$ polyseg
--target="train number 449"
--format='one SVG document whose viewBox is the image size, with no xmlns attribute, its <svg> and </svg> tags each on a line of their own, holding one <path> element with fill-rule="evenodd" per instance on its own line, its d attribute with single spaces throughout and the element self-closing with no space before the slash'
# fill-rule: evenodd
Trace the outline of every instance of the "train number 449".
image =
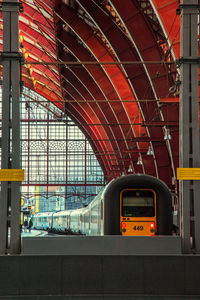
<svg viewBox="0 0 200 300">
<path fill-rule="evenodd" d="M 135 230 L 142 231 L 143 230 L 143 226 L 134 226 L 133 229 Z"/>
</svg>

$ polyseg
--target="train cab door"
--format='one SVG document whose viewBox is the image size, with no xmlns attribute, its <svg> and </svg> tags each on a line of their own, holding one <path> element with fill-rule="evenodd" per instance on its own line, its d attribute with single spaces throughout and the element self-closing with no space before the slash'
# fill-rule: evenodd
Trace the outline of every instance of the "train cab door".
<svg viewBox="0 0 200 300">
<path fill-rule="evenodd" d="M 48 219 L 49 219 L 49 229 L 51 229 L 52 223 L 52 219 L 50 215 Z"/>
<path fill-rule="evenodd" d="M 83 229 L 83 214 L 81 213 L 79 217 L 80 221 L 80 225 L 79 229 L 82 233 Z"/>
<path fill-rule="evenodd" d="M 49 216 L 49 229 L 52 229 L 54 224 L 53 223 L 53 218 L 54 214 L 53 212 L 51 216 Z"/>
<path fill-rule="evenodd" d="M 88 232 L 90 236 L 91 234 L 91 220 L 92 222 L 91 217 L 91 208 L 90 206 L 89 213 L 89 217 L 88 215 L 89 223 L 89 227 Z"/>
<path fill-rule="evenodd" d="M 103 200 L 101 200 L 100 205 L 100 218 L 99 222 L 100 226 L 100 235 L 103 235 L 104 233 L 104 204 Z"/>
<path fill-rule="evenodd" d="M 77 231 L 81 230 L 80 229 L 81 221 L 81 215 L 78 215 L 77 218 Z"/>
<path fill-rule="evenodd" d="M 98 207 L 97 222 L 97 235 L 101 235 L 101 201 L 99 201 L 98 203 Z"/>
</svg>

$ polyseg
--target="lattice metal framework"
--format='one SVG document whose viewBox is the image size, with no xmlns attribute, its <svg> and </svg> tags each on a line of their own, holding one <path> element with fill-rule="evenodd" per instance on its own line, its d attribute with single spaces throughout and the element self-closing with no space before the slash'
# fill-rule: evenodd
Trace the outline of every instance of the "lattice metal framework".
<svg viewBox="0 0 200 300">
<path fill-rule="evenodd" d="M 69 117 L 65 117 L 61 110 L 57 108 L 43 97 L 28 88 L 24 88 L 21 100 L 21 159 L 22 167 L 25 171 L 25 179 L 22 185 L 22 197 L 24 201 L 24 210 L 30 205 L 34 212 L 36 209 L 36 199 L 40 202 L 39 209 L 42 211 L 80 207 L 89 203 L 104 184 L 104 175 L 93 151 L 88 141 L 84 135 Z M 1 101 L 0 103 L 0 111 L 1 113 Z"/>
<path fill-rule="evenodd" d="M 104 177 L 101 168 L 89 143 L 86 138 L 70 118 L 65 116 L 60 110 L 50 103 L 44 98 L 29 89 L 25 88 L 22 98 L 21 115 L 21 135 L 22 157 L 22 168 L 25 169 L 25 180 L 22 186 L 22 196 L 25 200 L 25 206 L 33 206 L 35 209 L 35 200 L 39 198 L 40 205 L 39 208 L 42 211 L 79 207 L 89 203 L 102 185 L 104 185 Z"/>
</svg>

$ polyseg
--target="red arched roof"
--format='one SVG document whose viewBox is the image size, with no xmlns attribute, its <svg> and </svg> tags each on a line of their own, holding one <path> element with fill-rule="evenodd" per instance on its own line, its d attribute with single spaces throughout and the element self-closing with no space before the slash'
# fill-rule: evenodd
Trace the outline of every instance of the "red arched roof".
<svg viewBox="0 0 200 300">
<path fill-rule="evenodd" d="M 175 83 L 177 76 L 174 60 L 179 56 L 180 17 L 175 13 L 178 6 L 178 0 L 173 1 L 161 0 L 128 0 L 124 1 L 118 0 L 57 0 L 53 1 L 43 0 L 23 0 L 24 11 L 20 15 L 20 50 L 26 60 L 22 70 L 22 75 L 25 85 L 32 88 L 52 101 L 70 116 L 79 126 L 88 137 L 105 174 L 108 179 L 131 172 L 150 174 L 164 180 L 173 190 L 176 169 L 178 165 L 178 103 L 177 99 L 178 93 Z M 171 140 L 164 140 L 165 130 L 170 128 Z M 153 155 L 146 155 L 150 145 L 153 151 Z M 138 158 L 143 164 L 137 164 Z"/>
</svg>

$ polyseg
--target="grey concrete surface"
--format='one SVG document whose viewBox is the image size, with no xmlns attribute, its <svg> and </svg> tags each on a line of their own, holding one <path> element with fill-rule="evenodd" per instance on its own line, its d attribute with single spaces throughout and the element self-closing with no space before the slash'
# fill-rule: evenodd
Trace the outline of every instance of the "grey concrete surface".
<svg viewBox="0 0 200 300">
<path fill-rule="evenodd" d="M 163 299 L 199 299 L 200 291 L 199 277 L 200 263 L 200 256 L 189 256 L 175 255 L 162 256 L 114 255 L 72 255 L 63 256 L 50 255 L 46 256 L 34 255 L 27 255 L 25 256 L 0 256 L 0 299 L 23 299 L 40 300 L 50 299 L 54 300 L 59 299 L 70 299 L 74 300 L 85 299 L 119 299 L 123 294 L 122 300 Z"/>
<path fill-rule="evenodd" d="M 196 300 L 200 299 L 200 296 L 191 296 L 187 295 L 187 296 L 182 295 L 178 296 L 165 296 L 167 295 L 160 296 L 142 295 L 138 296 L 128 295 L 130 296 L 120 295 L 79 295 L 73 296 L 69 295 L 61 296 L 55 296 L 51 295 L 45 296 L 41 296 L 37 295 L 39 296 L 16 296 L 18 297 L 12 296 L 0 297 L 0 300 L 182 300 L 180 299 L 187 300 Z"/>
<path fill-rule="evenodd" d="M 47 236 L 43 237 L 22 237 L 22 254 L 25 255 L 177 255 L 181 254 L 181 238 L 178 236 L 162 236 L 146 237 L 140 236 L 136 237 L 128 236 L 126 237 L 118 236 Z"/>
</svg>

